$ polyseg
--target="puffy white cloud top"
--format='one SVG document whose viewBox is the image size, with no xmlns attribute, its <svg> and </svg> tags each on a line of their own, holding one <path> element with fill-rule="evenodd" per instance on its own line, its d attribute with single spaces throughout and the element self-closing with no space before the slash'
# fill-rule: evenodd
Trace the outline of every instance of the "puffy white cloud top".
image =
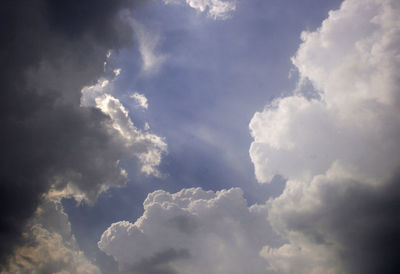
<svg viewBox="0 0 400 274">
<path fill-rule="evenodd" d="M 130 96 L 131 98 L 137 102 L 138 106 L 140 106 L 142 108 L 147 109 L 148 107 L 148 101 L 144 94 L 141 94 L 137 92 L 134 93 L 134 94 Z"/>
<path fill-rule="evenodd" d="M 103 234 L 98 244 L 99 248 L 116 259 L 122 271 L 130 270 L 134 273 L 223 273 L 264 273 L 267 266 L 266 261 L 260 257 L 259 253 L 266 242 L 270 242 L 273 236 L 267 221 L 265 206 L 254 205 L 249 208 L 240 189 L 236 188 L 217 192 L 205 191 L 199 188 L 191 188 L 173 194 L 160 190 L 150 193 L 144 203 L 144 214 L 134 224 L 125 221 L 112 224 Z"/>
<path fill-rule="evenodd" d="M 164 4 L 180 4 L 185 2 L 192 8 L 197 10 L 201 12 L 207 12 L 208 15 L 214 19 L 221 20 L 229 18 L 231 12 L 233 12 L 236 8 L 236 0 L 224 0 L 226 1 L 220 0 L 164 0 Z"/>
<path fill-rule="evenodd" d="M 345 0 L 338 11 L 331 11 L 328 17 L 316 31 L 302 33 L 302 43 L 292 60 L 299 72 L 301 80 L 310 81 L 315 89 L 313 98 L 307 98 L 299 92 L 287 97 L 277 99 L 260 112 L 255 114 L 250 124 L 251 133 L 254 139 L 250 149 L 250 155 L 255 167 L 256 178 L 260 183 L 269 182 L 274 175 L 279 174 L 289 179 L 282 196 L 268 202 L 270 223 L 289 242 L 278 249 L 265 247 L 262 253 L 271 265 L 271 270 L 281 273 L 394 273 L 399 271 L 400 266 L 394 256 L 398 243 L 400 226 L 397 215 L 400 196 L 398 170 L 400 163 L 400 2 L 375 0 Z"/>
<path fill-rule="evenodd" d="M 400 134 L 399 98 L 400 34 L 400 19 L 397 1 L 366 1 L 350 0 L 344 2 L 340 10 L 331 12 L 328 19 L 324 21 L 320 29 L 314 32 L 303 32 L 302 37 L 303 41 L 293 61 L 300 73 L 301 77 L 309 79 L 317 90 L 320 99 L 308 99 L 300 95 L 295 95 L 275 100 L 261 112 L 255 114 L 250 124 L 251 132 L 254 138 L 250 151 L 251 158 L 255 166 L 257 179 L 261 182 L 268 182 L 276 173 L 290 178 L 303 179 L 324 173 L 335 163 L 344 166 L 360 179 L 371 181 L 381 180 L 388 176 L 399 163 L 399 149 L 398 142 Z"/>
</svg>

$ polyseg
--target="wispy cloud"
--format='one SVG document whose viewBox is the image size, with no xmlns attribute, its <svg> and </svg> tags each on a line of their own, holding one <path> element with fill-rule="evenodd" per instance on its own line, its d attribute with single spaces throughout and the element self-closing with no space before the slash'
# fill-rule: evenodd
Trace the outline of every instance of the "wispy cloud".
<svg viewBox="0 0 400 274">
<path fill-rule="evenodd" d="M 141 55 L 142 63 L 142 71 L 146 74 L 153 74 L 159 71 L 163 64 L 167 59 L 167 55 L 157 52 L 157 47 L 160 40 L 160 35 L 151 31 L 147 30 L 145 26 L 135 20 L 131 18 L 129 20 L 133 26 L 135 30 L 135 35 L 137 39 L 139 46 L 139 51 Z"/>
</svg>

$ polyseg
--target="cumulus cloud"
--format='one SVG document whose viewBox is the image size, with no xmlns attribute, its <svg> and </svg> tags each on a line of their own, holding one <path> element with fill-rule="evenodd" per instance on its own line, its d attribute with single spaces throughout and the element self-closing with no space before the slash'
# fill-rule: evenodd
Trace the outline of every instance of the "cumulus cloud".
<svg viewBox="0 0 400 274">
<path fill-rule="evenodd" d="M 262 253 L 268 260 L 276 272 L 288 273 L 397 273 L 400 268 L 396 251 L 400 243 L 398 211 L 400 207 L 400 191 L 398 174 L 378 188 L 355 180 L 350 176 L 346 178 L 337 175 L 336 170 L 332 170 L 326 175 L 317 176 L 310 182 L 303 182 L 289 181 L 284 193 L 277 199 L 269 203 L 269 220 L 273 226 L 289 243 L 279 248 L 273 248 L 265 247 Z"/>
<path fill-rule="evenodd" d="M 143 171 L 151 174 L 159 160 L 157 152 L 152 148 L 165 144 L 154 135 L 137 132 L 130 123 L 123 107 L 114 99 L 107 97 L 108 103 L 101 102 L 102 109 L 95 105 L 81 106 L 81 87 L 95 85 L 96 81 L 105 75 L 104 66 L 110 55 L 110 49 L 118 49 L 132 44 L 132 31 L 130 23 L 121 19 L 120 11 L 126 8 L 133 8 L 139 1 L 135 0 L 99 1 L 58 1 L 35 0 L 31 1 L 7 1 L 2 4 L 1 15 L 0 58 L 3 69 L 0 75 L 0 121 L 2 126 L 0 200 L 0 264 L 4 263 L 17 244 L 23 242 L 22 233 L 27 223 L 39 204 L 42 196 L 50 191 L 53 196 L 71 195 L 77 199 L 84 199 L 92 203 L 107 188 L 126 184 L 127 175 L 118 165 L 120 160 L 129 158 L 134 154 L 144 166 Z M 38 228 L 35 233 L 39 236 L 44 234 Z M 126 134 L 136 134 L 131 140 Z M 99 85 L 106 85 L 105 79 Z"/>
<path fill-rule="evenodd" d="M 161 176 L 157 168 L 161 161 L 163 154 L 167 152 L 167 146 L 162 137 L 146 132 L 144 132 L 134 126 L 128 111 L 117 98 L 113 97 L 110 93 L 112 92 L 115 79 L 111 81 L 104 79 L 100 79 L 94 86 L 87 86 L 82 89 L 81 106 L 90 107 L 96 107 L 111 118 L 111 124 L 114 131 L 118 132 L 123 142 L 125 153 L 129 155 L 128 158 L 137 157 L 141 165 L 141 171 L 148 175 Z M 139 102 L 142 107 L 148 107 L 147 99 L 143 94 L 134 93 L 133 98 Z M 146 126 L 145 130 L 149 130 Z M 122 170 L 123 174 L 126 171 Z"/>
<path fill-rule="evenodd" d="M 267 220 L 266 206 L 254 205 L 249 208 L 241 190 L 237 188 L 215 192 L 211 191 L 205 191 L 199 188 L 191 188 L 173 194 L 160 190 L 150 193 L 144 203 L 144 214 L 134 223 L 123 221 L 112 224 L 103 234 L 98 244 L 99 248 L 116 259 L 122 272 L 129 270 L 133 273 L 257 273 L 264 273 L 267 266 L 266 261 L 258 255 L 266 242 L 273 243 L 273 234 Z"/>
<path fill-rule="evenodd" d="M 291 96 L 277 99 L 253 116 L 250 127 L 254 140 L 250 149 L 250 155 L 255 167 L 256 179 L 262 183 L 270 182 L 275 174 L 284 175 L 288 180 L 283 195 L 268 202 L 270 224 L 289 242 L 279 248 L 264 247 L 262 254 L 269 260 L 271 270 L 281 273 L 396 273 L 400 268 L 394 256 L 400 238 L 398 216 L 399 185 L 398 168 L 400 164 L 400 106 L 399 102 L 400 70 L 400 6 L 398 1 L 356 0 L 345 0 L 339 10 L 330 12 L 328 17 L 316 31 L 302 33 L 302 43 L 292 60 L 300 75 L 300 81 L 309 80 L 317 95 L 310 98 L 298 92 Z"/>
<path fill-rule="evenodd" d="M 165 4 L 181 4 L 185 3 L 192 8 L 197 10 L 201 12 L 205 12 L 211 17 L 216 20 L 223 20 L 229 18 L 230 14 L 236 9 L 236 0 L 224 0 L 226 1 L 220 0 L 163 0 Z"/>
<path fill-rule="evenodd" d="M 68 220 L 68 216 L 64 212 L 62 206 L 59 202 L 46 199 L 38 208 L 34 216 L 30 221 L 24 234 L 25 241 L 29 243 L 18 247 L 12 255 L 8 265 L 1 273 L 30 273 L 34 274 L 45 273 L 72 273 L 101 274 L 100 269 L 87 259 L 79 248 L 74 237 L 71 233 L 71 226 Z"/>
<path fill-rule="evenodd" d="M 138 106 L 139 106 L 145 109 L 148 109 L 148 103 L 147 99 L 144 94 L 141 94 L 136 92 L 130 97 L 133 99 L 137 102 Z"/>
<path fill-rule="evenodd" d="M 161 161 L 162 156 L 167 150 L 167 145 L 161 137 L 148 132 L 144 132 L 136 128 L 130 118 L 128 112 L 119 100 L 108 94 L 105 94 L 95 99 L 96 105 L 97 107 L 110 116 L 113 122 L 113 128 L 118 131 L 125 141 L 125 147 L 132 157 L 136 156 L 141 164 L 141 171 L 149 175 L 159 176 L 160 174 L 157 168 Z"/>
</svg>

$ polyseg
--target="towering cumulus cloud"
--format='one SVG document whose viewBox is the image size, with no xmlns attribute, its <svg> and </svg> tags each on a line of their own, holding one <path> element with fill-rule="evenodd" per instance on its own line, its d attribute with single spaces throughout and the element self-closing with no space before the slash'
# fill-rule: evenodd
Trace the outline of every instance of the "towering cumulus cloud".
<svg viewBox="0 0 400 274">
<path fill-rule="evenodd" d="M 268 225 L 266 207 L 255 205 L 249 208 L 241 190 L 237 188 L 215 192 L 198 189 L 186 189 L 174 194 L 159 190 L 149 194 L 144 203 L 145 214 L 134 223 L 130 223 L 125 221 L 112 224 L 103 234 L 98 244 L 100 249 L 113 256 L 119 264 L 122 273 L 192 273 L 196 274 L 209 273 L 218 273 L 222 274 L 235 273 L 263 273 L 266 268 L 266 261 L 258 254 L 264 243 L 270 241 L 272 236 L 271 229 Z"/>
<path fill-rule="evenodd" d="M 400 156 L 400 2 L 395 0 L 345 0 L 338 11 L 332 11 L 317 31 L 302 33 L 302 43 L 293 59 L 302 80 L 308 80 L 313 84 L 315 96 L 307 98 L 298 92 L 291 96 L 275 100 L 261 112 L 255 114 L 250 124 L 251 133 L 254 138 L 250 151 L 257 178 L 260 182 L 269 182 L 275 174 L 284 175 L 288 180 L 283 195 L 268 202 L 269 220 L 272 226 L 288 243 L 278 248 L 264 247 L 262 254 L 269 262 L 271 271 L 282 273 L 399 273 L 400 263 L 396 255 L 400 240 L 400 176 L 399 172 Z"/>
<path fill-rule="evenodd" d="M 118 167 L 119 160 L 134 156 L 138 157 L 145 173 L 153 173 L 161 152 L 166 149 L 164 142 L 152 134 L 142 133 L 134 127 L 126 112 L 117 99 L 103 94 L 101 98 L 97 98 L 98 105 L 81 106 L 81 91 L 83 87 L 93 85 L 104 73 L 104 64 L 109 49 L 117 49 L 131 43 L 131 27 L 120 19 L 119 11 L 124 8 L 130 8 L 141 1 L 102 1 L 54 1 L 46 0 L 14 1 L 3 2 L 0 13 L 1 43 L 0 57 L 2 68 L 0 84 L 1 94 L 0 120 L 2 127 L 1 141 L 0 218 L 0 262 L 4 263 L 14 248 L 22 239 L 21 235 L 28 220 L 37 209 L 44 194 L 71 195 L 78 199 L 92 203 L 108 187 L 125 185 L 126 172 Z M 35 224 L 28 229 L 39 244 L 26 252 L 41 252 L 44 239 L 48 239 L 50 244 L 61 245 L 63 241 L 59 236 L 30 220 Z M 77 262 L 75 249 L 67 248 L 63 252 L 70 254 L 71 260 Z"/>
</svg>

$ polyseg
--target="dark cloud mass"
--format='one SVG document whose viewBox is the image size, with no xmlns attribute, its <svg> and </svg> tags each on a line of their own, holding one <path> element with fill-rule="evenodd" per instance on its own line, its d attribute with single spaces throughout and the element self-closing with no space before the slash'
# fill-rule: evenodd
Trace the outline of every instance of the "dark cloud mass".
<svg viewBox="0 0 400 274">
<path fill-rule="evenodd" d="M 330 223 L 327 224 L 329 233 L 341 244 L 341 248 L 337 251 L 341 260 L 350 273 L 398 273 L 400 270 L 400 263 L 398 259 L 397 252 L 400 242 L 400 218 L 398 213 L 400 209 L 400 190 L 399 183 L 400 177 L 396 176 L 394 179 L 381 188 L 375 189 L 374 187 L 351 185 L 343 197 L 337 197 L 336 202 L 332 204 L 327 213 L 331 218 Z M 326 194 L 330 196 L 333 194 Z"/>
<path fill-rule="evenodd" d="M 398 213 L 400 209 L 400 188 L 399 184 L 400 176 L 397 175 L 383 186 L 370 186 L 354 181 L 348 181 L 342 182 L 344 187 L 338 189 L 337 185 L 329 182 L 318 189 L 322 202 L 320 207 L 302 214 L 296 213 L 284 215 L 287 225 L 286 230 L 300 232 L 316 245 L 324 245 L 334 251 L 343 268 L 346 273 L 364 273 L 368 274 L 379 273 L 398 273 L 400 269 L 400 263 L 398 259 L 397 251 L 400 244 L 400 218 Z"/>
<path fill-rule="evenodd" d="M 1 140 L 0 193 L 0 263 L 4 264 L 14 248 L 21 240 L 21 233 L 26 222 L 36 209 L 43 194 L 49 191 L 50 187 L 61 190 L 68 184 L 76 191 L 83 194 L 89 202 L 95 200 L 105 186 L 124 184 L 125 178 L 117 165 L 117 161 L 125 156 L 120 138 L 112 129 L 110 118 L 97 109 L 80 107 L 81 87 L 94 83 L 102 75 L 108 49 L 118 49 L 131 43 L 131 27 L 120 18 L 120 11 L 125 8 L 131 8 L 143 1 L 116 0 L 84 1 L 79 0 L 61 1 L 44 0 L 14 1 L 3 1 L 0 11 L 0 63 L 2 67 L 0 77 L 1 96 L 0 101 Z"/>
</svg>

